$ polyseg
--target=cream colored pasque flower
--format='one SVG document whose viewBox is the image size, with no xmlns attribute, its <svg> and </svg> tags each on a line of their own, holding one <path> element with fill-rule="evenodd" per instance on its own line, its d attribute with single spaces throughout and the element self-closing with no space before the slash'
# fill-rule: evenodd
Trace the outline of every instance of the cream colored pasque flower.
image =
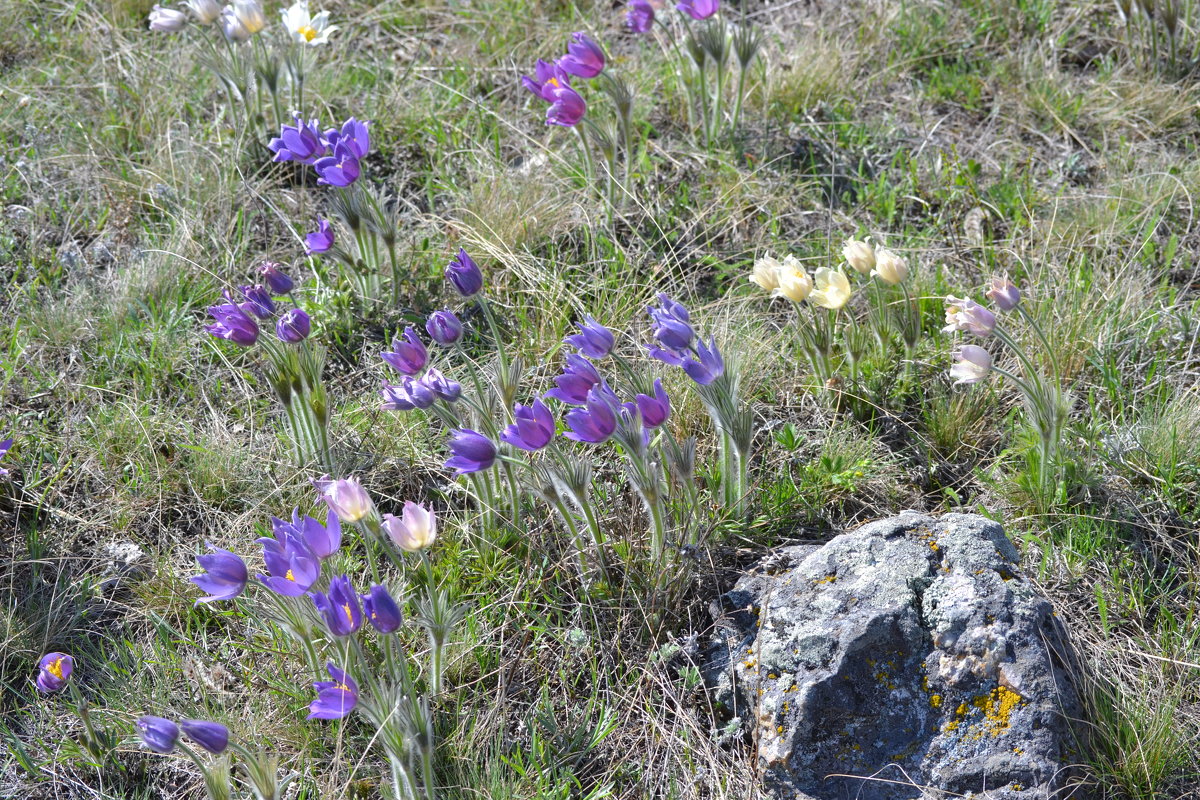
<svg viewBox="0 0 1200 800">
<path fill-rule="evenodd" d="M 773 292 L 773 296 L 782 296 L 794 302 L 801 302 L 810 296 L 814 287 L 813 280 L 803 268 L 798 259 L 794 256 L 788 255 L 776 271 L 777 286 Z"/>
<path fill-rule="evenodd" d="M 315 46 L 327 43 L 332 32 L 338 30 L 338 26 L 329 24 L 329 14 L 326 10 L 319 13 L 314 17 L 310 14 L 307 0 L 298 0 L 294 4 L 281 12 L 284 24 L 289 33 L 297 43 Z"/>
<path fill-rule="evenodd" d="M 909 269 L 905 260 L 890 250 L 882 248 L 875 253 L 875 268 L 870 273 L 890 285 L 895 285 L 903 281 L 909 275 Z"/>
<path fill-rule="evenodd" d="M 815 274 L 815 287 L 809 296 L 812 302 L 820 306 L 834 310 L 839 310 L 849 301 L 852 291 L 849 281 L 845 274 L 840 271 L 827 268 L 819 268 Z"/>
<path fill-rule="evenodd" d="M 843 256 L 849 265 L 861 274 L 869 274 L 876 264 L 876 254 L 869 242 L 850 239 L 846 241 L 842 250 Z"/>
<path fill-rule="evenodd" d="M 771 292 L 778 288 L 778 273 L 782 265 L 778 260 L 771 256 L 764 256 L 755 262 L 748 279 L 766 291 Z"/>
</svg>

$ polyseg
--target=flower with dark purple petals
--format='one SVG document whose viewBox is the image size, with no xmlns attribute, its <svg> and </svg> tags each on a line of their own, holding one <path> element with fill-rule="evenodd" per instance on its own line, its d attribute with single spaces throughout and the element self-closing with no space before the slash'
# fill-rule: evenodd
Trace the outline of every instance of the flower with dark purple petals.
<svg viewBox="0 0 1200 800">
<path fill-rule="evenodd" d="M 188 579 L 208 595 L 195 601 L 196 605 L 209 602 L 230 600 L 240 595 L 244 590 L 248 580 L 248 570 L 242 558 L 230 551 L 214 547 L 210 544 L 208 546 L 212 553 L 196 557 L 197 564 L 206 572 Z"/>
<path fill-rule="evenodd" d="M 515 424 L 508 425 L 499 438 L 503 441 L 525 451 L 534 452 L 547 446 L 553 437 L 555 430 L 555 421 L 551 412 L 540 399 L 535 399 L 531 406 L 517 404 L 514 409 Z"/>
<path fill-rule="evenodd" d="M 661 379 L 656 379 L 653 386 L 654 395 L 638 394 L 633 401 L 624 404 L 631 412 L 635 410 L 639 412 L 643 423 L 647 429 L 654 429 L 666 422 L 670 414 L 670 400 L 661 383 Z"/>
<path fill-rule="evenodd" d="M 489 469 L 494 464 L 497 457 L 497 449 L 494 443 L 485 436 L 471 429 L 458 429 L 453 432 L 449 447 L 452 457 L 445 462 L 445 467 L 454 470 L 457 475 L 471 474 Z"/>
<path fill-rule="evenodd" d="M 603 71 L 606 62 L 604 52 L 597 42 L 582 32 L 577 32 L 572 34 L 570 43 L 567 48 L 567 54 L 559 59 L 558 64 L 566 73 L 584 78 L 594 78 Z"/>
<path fill-rule="evenodd" d="M 299 597 L 309 590 L 320 575 L 320 560 L 304 543 L 300 538 L 290 533 L 285 533 L 283 541 L 266 537 L 257 540 L 263 547 L 263 555 L 268 575 L 259 574 L 258 579 L 268 588 L 280 595 L 290 597 Z"/>
<path fill-rule="evenodd" d="M 615 342 L 613 333 L 589 315 L 585 315 L 584 323 L 576 323 L 580 329 L 580 333 L 565 337 L 564 342 L 574 347 L 589 358 L 598 359 L 605 357 L 611 352 Z"/>
<path fill-rule="evenodd" d="M 661 293 L 657 296 L 662 306 L 657 308 L 649 306 L 648 311 L 654 325 L 653 335 L 662 346 L 670 350 L 681 351 L 689 350 L 696 335 L 690 324 L 690 315 L 686 308 L 677 302 L 670 299 L 667 295 Z"/>
<path fill-rule="evenodd" d="M 259 334 L 259 329 L 257 324 L 247 311 L 248 303 L 239 305 L 231 301 L 226 303 L 209 307 L 207 313 L 215 319 L 215 323 L 205 326 L 206 331 L 215 337 L 225 339 L 242 346 L 250 346 L 256 342 Z"/>
<path fill-rule="evenodd" d="M 275 313 L 275 305 L 270 293 L 263 285 L 257 284 L 250 286 L 240 286 L 239 290 L 245 298 L 249 311 L 261 319 L 267 319 Z"/>
<path fill-rule="evenodd" d="M 463 335 L 463 325 L 455 314 L 448 310 L 440 310 L 432 313 L 427 320 L 425 328 L 433 341 L 442 346 L 450 346 L 460 341 Z"/>
<path fill-rule="evenodd" d="M 416 409 L 426 409 L 433 405 L 437 398 L 435 391 L 428 385 L 424 379 L 416 379 L 411 376 L 404 376 L 399 386 L 385 383 L 380 393 L 384 400 L 382 409 L 393 411 L 404 411 Z"/>
<path fill-rule="evenodd" d="M 59 652 L 51 652 L 44 655 L 39 661 L 38 666 L 39 672 L 35 682 L 39 691 L 46 693 L 52 693 L 61 690 L 68 682 L 73 671 L 74 661 L 72 656 Z"/>
<path fill-rule="evenodd" d="M 627 25 L 632 32 L 638 34 L 644 34 L 652 28 L 655 17 L 655 8 L 646 0 L 630 0 L 627 5 L 626 21 Z"/>
<path fill-rule="evenodd" d="M 180 724 L 183 734 L 196 744 L 213 755 L 219 755 L 227 749 L 230 734 L 229 729 L 224 725 L 213 721 L 197 720 L 190 720 L 184 719 Z"/>
<path fill-rule="evenodd" d="M 464 249 L 460 248 L 454 260 L 449 263 L 445 271 L 445 275 L 462 297 L 467 298 L 474 296 L 481 290 L 483 283 L 483 277 L 480 269 Z"/>
<path fill-rule="evenodd" d="M 418 374 L 426 364 L 428 359 L 427 349 L 417 336 L 413 328 L 410 326 L 405 329 L 403 337 L 394 337 L 391 351 L 381 353 L 381 358 L 400 373 L 409 376 Z"/>
<path fill-rule="evenodd" d="M 429 388 L 440 399 L 447 402 L 455 402 L 460 398 L 462 391 L 461 384 L 449 379 L 440 371 L 435 368 L 429 368 L 419 381 Z"/>
<path fill-rule="evenodd" d="M 293 281 L 282 269 L 282 265 L 276 262 L 264 261 L 258 269 L 270 291 L 276 295 L 283 295 L 292 291 L 294 287 Z"/>
<path fill-rule="evenodd" d="M 311 321 L 309 315 L 299 308 L 294 308 L 283 314 L 276 323 L 276 330 L 277 336 L 281 341 L 289 343 L 299 343 L 307 338 L 311 330 Z"/>
<path fill-rule="evenodd" d="M 14 441 L 12 438 L 0 441 L 0 458 L 3 458 L 11 447 Z M 0 467 L 0 478 L 6 478 L 9 474 L 9 470 Z"/>
<path fill-rule="evenodd" d="M 587 105 L 582 96 L 569 86 L 565 86 L 552 92 L 553 100 L 546 114 L 546 124 L 564 127 L 572 127 L 580 122 L 586 113 Z"/>
<path fill-rule="evenodd" d="M 336 150 L 339 146 L 343 146 L 350 155 L 357 159 L 365 158 L 370 149 L 369 122 L 365 121 L 360 121 L 352 117 L 345 122 L 340 129 L 333 128 L 325 131 L 321 138 L 330 151 Z"/>
<path fill-rule="evenodd" d="M 326 219 L 318 219 L 318 231 L 306 234 L 306 254 L 309 255 L 317 254 L 326 252 L 332 248 L 335 239 L 335 235 L 329 223 Z"/>
<path fill-rule="evenodd" d="M 180 735 L 180 730 L 177 724 L 170 720 L 156 716 L 146 715 L 139 718 L 136 722 L 136 726 L 143 743 L 150 749 L 161 754 L 168 754 L 173 751 Z"/>
<path fill-rule="evenodd" d="M 555 99 L 553 95 L 554 91 L 569 85 L 569 77 L 559 64 L 539 59 L 535 65 L 535 77 L 521 76 L 522 85 L 535 95 L 548 103 L 553 103 Z"/>
<path fill-rule="evenodd" d="M 720 5 L 719 0 L 680 0 L 675 7 L 679 10 L 687 14 L 694 19 L 699 20 L 703 20 L 709 18 L 718 11 Z"/>
<path fill-rule="evenodd" d="M 296 161 L 311 165 L 318 159 L 327 154 L 327 148 L 322 141 L 320 129 L 316 120 L 305 121 L 296 113 L 295 124 L 291 126 L 285 125 L 281 126 L 280 136 L 271 140 L 267 147 L 275 154 L 273 162 Z"/>
<path fill-rule="evenodd" d="M 351 713 L 357 704 L 359 688 L 355 681 L 344 671 L 335 666 L 332 662 L 327 662 L 327 670 L 333 681 L 320 681 L 313 684 L 318 696 L 310 705 L 310 713 L 306 719 L 318 719 L 331 720 L 343 718 Z"/>
<path fill-rule="evenodd" d="M 377 631 L 384 634 L 392 633 L 399 628 L 403 620 L 400 608 L 388 591 L 386 587 L 379 584 L 372 584 L 368 593 L 361 596 L 362 603 L 366 618 Z"/>
<path fill-rule="evenodd" d="M 316 607 L 322 615 L 330 632 L 336 636 L 347 636 L 358 630 L 362 623 L 362 614 L 358 598 L 347 575 L 343 574 L 331 580 L 328 594 L 317 592 L 310 595 Z"/>
<path fill-rule="evenodd" d="M 586 402 L 588 393 L 592 387 L 601 382 L 601 376 L 592 363 L 582 355 L 573 353 L 566 356 L 567 364 L 562 373 L 554 378 L 557 387 L 546 392 L 545 396 L 573 405 L 581 405 Z"/>
<path fill-rule="evenodd" d="M 616 430 L 619 405 L 611 391 L 605 384 L 599 383 L 590 390 L 584 407 L 573 409 L 566 414 L 565 421 L 570 430 L 564 434 L 567 438 L 577 441 L 591 443 L 600 443 L 606 441 Z"/>
<path fill-rule="evenodd" d="M 709 385 L 724 373 L 724 361 L 717 347 L 714 337 L 710 337 L 709 343 L 705 345 L 703 341 L 698 341 L 694 357 L 689 357 L 684 360 L 682 366 L 686 373 L 699 385 Z"/>
<path fill-rule="evenodd" d="M 339 550 L 342 542 L 342 533 L 341 522 L 334 510 L 330 508 L 327 512 L 326 524 L 322 525 L 318 520 L 310 516 L 300 516 L 298 509 L 294 509 L 291 522 L 272 517 L 272 528 L 277 541 L 285 541 L 289 535 L 298 538 L 310 552 L 321 560 L 329 558 Z"/>
<path fill-rule="evenodd" d="M 338 144 L 333 150 L 332 155 L 318 159 L 313 165 L 318 175 L 318 184 L 322 184 L 343 187 L 353 184 L 361 174 L 361 169 L 359 159 L 348 144 L 343 142 Z"/>
</svg>

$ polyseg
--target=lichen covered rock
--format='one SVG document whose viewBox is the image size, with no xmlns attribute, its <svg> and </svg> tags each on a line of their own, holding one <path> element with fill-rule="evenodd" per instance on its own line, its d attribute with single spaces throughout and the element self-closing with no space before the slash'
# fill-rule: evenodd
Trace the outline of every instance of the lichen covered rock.
<svg viewBox="0 0 1200 800">
<path fill-rule="evenodd" d="M 1065 639 L 1048 603 L 1018 571 L 1016 550 L 997 524 L 979 516 L 951 514 L 936 519 L 908 512 L 837 537 L 824 546 L 788 547 L 771 554 L 714 605 L 718 633 L 707 648 L 705 676 L 725 732 L 740 730 L 751 735 L 767 792 L 778 798 L 897 800 L 921 797 L 928 790 L 1009 800 L 1066 797 L 1075 740 L 1067 719 L 1078 718 L 1076 697 L 1064 671 Z"/>
</svg>

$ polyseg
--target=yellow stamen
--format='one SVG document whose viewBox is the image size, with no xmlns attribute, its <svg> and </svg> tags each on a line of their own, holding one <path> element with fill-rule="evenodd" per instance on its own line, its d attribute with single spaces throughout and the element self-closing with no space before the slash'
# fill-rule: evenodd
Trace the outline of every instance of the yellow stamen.
<svg viewBox="0 0 1200 800">
<path fill-rule="evenodd" d="M 551 77 L 546 82 L 546 83 L 560 89 L 560 84 L 557 78 Z"/>
<path fill-rule="evenodd" d="M 285 579 L 294 582 L 295 578 L 292 570 L 288 569 L 285 575 Z"/>
<path fill-rule="evenodd" d="M 60 657 L 46 665 L 45 669 L 55 677 L 61 680 L 63 677 L 62 664 L 63 658 Z"/>
<path fill-rule="evenodd" d="M 319 34 L 314 28 L 309 25 L 304 25 L 297 29 L 297 33 L 304 37 L 307 42 L 310 42 Z"/>
<path fill-rule="evenodd" d="M 349 604 L 344 604 L 342 607 L 347 618 L 347 622 L 353 623 L 353 618 L 351 610 Z"/>
<path fill-rule="evenodd" d="M 349 687 L 345 684 L 341 683 L 335 683 L 334 688 L 345 691 L 350 691 Z"/>
</svg>

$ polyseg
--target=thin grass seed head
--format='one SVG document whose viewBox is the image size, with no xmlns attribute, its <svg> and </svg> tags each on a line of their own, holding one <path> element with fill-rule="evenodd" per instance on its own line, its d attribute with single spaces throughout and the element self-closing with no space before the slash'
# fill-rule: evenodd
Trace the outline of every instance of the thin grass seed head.
<svg viewBox="0 0 1200 800">
<path fill-rule="evenodd" d="M 758 54 L 762 40 L 761 30 L 755 26 L 743 23 L 734 27 L 732 41 L 733 49 L 739 63 L 740 68 L 743 72 L 748 69 Z"/>
</svg>

